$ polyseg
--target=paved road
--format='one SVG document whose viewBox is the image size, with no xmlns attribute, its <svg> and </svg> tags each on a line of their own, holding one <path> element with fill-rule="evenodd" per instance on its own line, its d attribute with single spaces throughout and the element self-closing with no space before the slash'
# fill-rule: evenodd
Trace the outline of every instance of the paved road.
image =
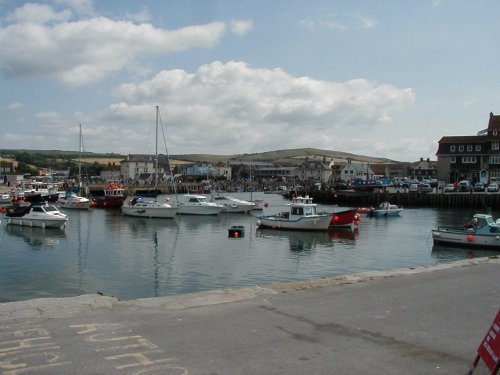
<svg viewBox="0 0 500 375">
<path fill-rule="evenodd" d="M 466 374 L 473 360 L 478 347 L 500 306 L 500 259 L 481 258 L 452 264 L 356 275 L 302 282 L 130 301 L 119 301 L 115 298 L 95 295 L 58 299 L 44 299 L 0 304 L 0 374 L 7 374 L 263 374 Z M 488 374 L 485 364 L 481 363 L 473 374 Z"/>
</svg>

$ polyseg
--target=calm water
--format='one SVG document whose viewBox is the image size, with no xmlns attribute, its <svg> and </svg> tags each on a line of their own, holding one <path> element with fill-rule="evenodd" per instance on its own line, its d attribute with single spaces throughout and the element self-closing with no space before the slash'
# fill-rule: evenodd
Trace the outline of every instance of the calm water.
<svg viewBox="0 0 500 375">
<path fill-rule="evenodd" d="M 327 277 L 356 272 L 441 263 L 473 257 L 492 255 L 500 252 L 470 250 L 446 247 L 434 248 L 429 230 L 440 224 L 461 224 L 467 221 L 474 212 L 463 210 L 406 209 L 399 218 L 369 218 L 363 215 L 358 231 L 332 231 L 328 233 L 292 232 L 258 229 L 252 214 L 222 214 L 216 217 L 182 216 L 175 219 L 148 219 L 125 217 L 118 211 L 96 209 L 84 212 L 67 210 L 69 220 L 66 230 L 6 226 L 5 219 L 0 226 L 0 301 L 13 301 L 44 297 L 60 297 L 99 292 L 125 299 L 161 296 L 222 288 L 233 288 L 279 282 Z M 278 195 L 255 193 L 252 198 L 270 202 L 264 214 L 282 210 L 288 202 Z M 245 238 L 228 238 L 228 228 L 233 225 L 244 225 Z M 249 200 L 250 194 L 231 194 Z M 323 206 L 331 211 L 337 207 Z"/>
</svg>

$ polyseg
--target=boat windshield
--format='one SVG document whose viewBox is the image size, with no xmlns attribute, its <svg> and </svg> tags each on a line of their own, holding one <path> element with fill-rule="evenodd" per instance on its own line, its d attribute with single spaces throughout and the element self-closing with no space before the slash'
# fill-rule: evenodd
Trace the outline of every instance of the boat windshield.
<svg viewBox="0 0 500 375">
<path fill-rule="evenodd" d="M 55 206 L 51 205 L 49 206 L 45 206 L 44 208 L 46 212 L 58 212 L 58 210 Z"/>
</svg>

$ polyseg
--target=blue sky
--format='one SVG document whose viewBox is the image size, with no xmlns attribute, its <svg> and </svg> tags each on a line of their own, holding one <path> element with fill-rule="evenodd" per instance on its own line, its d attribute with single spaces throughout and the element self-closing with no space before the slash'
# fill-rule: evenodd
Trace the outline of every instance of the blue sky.
<svg viewBox="0 0 500 375">
<path fill-rule="evenodd" d="M 153 153 L 155 148 L 155 106 L 159 106 L 169 154 L 200 153 L 222 154 L 247 153 L 309 147 L 408 161 L 434 157 L 441 136 L 472 135 L 487 127 L 490 112 L 500 114 L 499 2 L 495 0 L 334 1 L 270 0 L 115 1 L 63 0 L 31 2 L 0 0 L 0 148 L 20 148 L 78 150 L 78 128 L 82 125 L 85 150 L 94 152 Z"/>
</svg>

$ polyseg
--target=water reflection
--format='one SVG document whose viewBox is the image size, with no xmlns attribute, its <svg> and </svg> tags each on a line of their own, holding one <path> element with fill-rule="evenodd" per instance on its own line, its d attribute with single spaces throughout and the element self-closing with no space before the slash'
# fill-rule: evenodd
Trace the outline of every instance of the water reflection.
<svg viewBox="0 0 500 375">
<path fill-rule="evenodd" d="M 329 236 L 331 239 L 340 241 L 347 240 L 346 242 L 356 241 L 355 240 L 359 234 L 359 228 L 356 227 L 352 229 L 347 229 L 340 228 L 328 231 Z"/>
<path fill-rule="evenodd" d="M 297 232 L 257 228 L 255 214 L 223 214 L 212 217 L 183 216 L 172 219 L 154 219 L 126 217 L 118 210 L 68 211 L 69 221 L 65 231 L 47 229 L 0 225 L 0 300 L 18 300 L 41 297 L 59 297 L 99 291 L 125 299 L 153 297 L 215 289 L 239 287 L 339 275 L 348 273 L 441 263 L 474 257 L 496 255 L 500 252 L 440 246 L 432 246 L 431 229 L 442 224 L 459 224 L 469 220 L 474 211 L 465 209 L 443 210 L 423 209 L 406 209 L 400 218 L 361 219 L 359 229 L 322 232 Z M 264 208 L 264 214 L 283 209 L 287 202 L 280 195 L 267 195 L 261 194 L 260 198 L 269 202 L 269 207 Z M 234 225 L 245 227 L 245 236 L 237 239 L 228 238 L 228 228 Z M 46 248 L 50 251 L 32 251 Z M 260 199 L 256 193 L 253 199 Z"/>
<path fill-rule="evenodd" d="M 327 232 L 290 231 L 280 230 L 267 228 L 257 228 L 256 233 L 257 237 L 262 238 L 273 238 L 271 237 L 288 240 L 290 250 L 296 252 L 310 251 L 314 249 L 319 245 L 326 245 L 330 246 L 332 242 L 331 238 Z"/>
<path fill-rule="evenodd" d="M 13 225 L 6 225 L 6 231 L 7 233 L 14 236 L 21 237 L 35 250 L 39 250 L 59 245 L 60 241 L 66 237 L 66 232 L 58 228 L 44 228 L 32 227 Z"/>
<path fill-rule="evenodd" d="M 470 259 L 483 257 L 496 256 L 500 255 L 500 249 L 488 250 L 483 250 L 476 248 L 469 248 L 462 246 L 451 245 L 441 244 L 433 244 L 432 251 L 432 256 L 440 261 L 444 261 L 455 260 L 459 257 L 465 259 Z"/>
</svg>

